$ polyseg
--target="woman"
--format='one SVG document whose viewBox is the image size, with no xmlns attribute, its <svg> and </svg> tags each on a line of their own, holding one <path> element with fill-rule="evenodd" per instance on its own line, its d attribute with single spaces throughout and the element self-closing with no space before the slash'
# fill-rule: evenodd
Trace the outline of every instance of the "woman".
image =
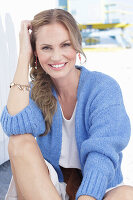
<svg viewBox="0 0 133 200">
<path fill-rule="evenodd" d="M 59 9 L 52 9 L 37 14 L 32 21 L 23 21 L 21 25 L 20 38 L 20 50 L 17 69 L 12 83 L 7 104 L 1 116 L 1 122 L 4 130 L 9 137 L 9 154 L 13 175 L 6 199 L 12 199 L 11 196 L 20 200 L 40 200 L 44 199 L 55 200 L 63 199 L 94 200 L 131 200 L 133 195 L 133 190 L 131 186 L 124 186 L 122 182 L 121 164 L 122 156 L 121 151 L 127 146 L 130 136 L 130 123 L 125 110 L 119 85 L 110 77 L 98 72 L 91 72 L 83 67 L 75 66 L 76 56 L 81 60 L 81 54 L 85 56 L 82 50 L 81 43 L 81 36 L 76 23 L 72 16 L 66 11 Z M 29 86 L 29 63 L 31 67 L 30 75 L 32 80 Z"/>
</svg>

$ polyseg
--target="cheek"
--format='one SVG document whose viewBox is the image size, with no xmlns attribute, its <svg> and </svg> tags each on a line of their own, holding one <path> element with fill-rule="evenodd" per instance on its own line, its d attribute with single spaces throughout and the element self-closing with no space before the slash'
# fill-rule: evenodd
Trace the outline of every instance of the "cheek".
<svg viewBox="0 0 133 200">
<path fill-rule="evenodd" d="M 49 58 L 50 57 L 46 54 L 47 55 L 42 54 L 44 55 L 38 55 L 38 58 L 41 65 L 42 65 L 48 62 Z"/>
<path fill-rule="evenodd" d="M 71 49 L 73 50 L 69 50 L 66 55 L 67 55 L 68 59 L 72 60 L 76 60 L 76 54 L 75 50 Z"/>
<path fill-rule="evenodd" d="M 41 65 L 45 64 L 48 60 L 50 56 L 48 53 L 45 53 L 37 47 L 36 50 L 36 54 L 37 52 L 38 59 Z"/>
</svg>

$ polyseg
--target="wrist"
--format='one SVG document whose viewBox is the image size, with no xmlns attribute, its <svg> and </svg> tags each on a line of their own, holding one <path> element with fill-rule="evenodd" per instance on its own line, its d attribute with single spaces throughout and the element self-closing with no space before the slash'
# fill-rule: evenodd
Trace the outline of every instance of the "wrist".
<svg viewBox="0 0 133 200">
<path fill-rule="evenodd" d="M 19 57 L 17 66 L 15 74 L 13 80 L 13 82 L 18 83 L 24 85 L 30 84 L 29 83 L 29 66 L 28 61 L 26 61 L 23 59 Z"/>
</svg>

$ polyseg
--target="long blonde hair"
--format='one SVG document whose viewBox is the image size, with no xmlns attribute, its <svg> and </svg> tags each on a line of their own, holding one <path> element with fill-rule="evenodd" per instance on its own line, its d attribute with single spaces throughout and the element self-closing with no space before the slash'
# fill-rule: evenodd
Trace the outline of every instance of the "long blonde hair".
<svg viewBox="0 0 133 200">
<path fill-rule="evenodd" d="M 54 86 L 51 79 L 49 75 L 45 73 L 45 72 L 42 68 L 39 62 L 39 60 L 37 60 L 37 69 L 35 69 L 36 63 L 36 56 L 33 54 L 30 65 L 31 67 L 30 76 L 33 85 L 31 93 L 31 97 L 37 104 L 42 111 L 45 121 L 46 129 L 44 134 L 42 135 L 46 135 L 50 130 L 52 122 L 53 116 L 57 108 L 57 101 L 55 97 L 53 95 L 51 90 Z M 32 21 L 31 46 L 32 45 L 33 52 L 35 52 L 36 48 L 36 34 L 39 28 L 42 26 L 54 23 L 60 23 L 65 26 L 69 33 L 71 42 L 75 51 L 81 53 L 85 58 L 85 55 L 82 49 L 82 40 L 80 32 L 77 24 L 75 20 L 72 15 L 68 12 L 64 10 L 60 9 L 49 9 L 51 10 L 46 10 L 41 12 L 34 16 L 34 18 Z"/>
</svg>

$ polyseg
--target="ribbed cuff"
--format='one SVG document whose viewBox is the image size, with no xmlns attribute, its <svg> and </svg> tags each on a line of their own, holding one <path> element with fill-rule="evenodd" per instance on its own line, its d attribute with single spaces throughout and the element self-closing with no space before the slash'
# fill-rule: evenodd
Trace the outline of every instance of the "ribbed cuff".
<svg viewBox="0 0 133 200">
<path fill-rule="evenodd" d="M 44 133 L 45 129 L 45 122 L 42 114 L 40 109 L 37 106 L 34 101 L 30 99 L 30 104 L 17 114 L 13 116 L 8 113 L 7 106 L 5 106 L 5 107 L 2 114 L 0 121 L 4 131 L 8 136 L 20 134 L 31 133 L 34 137 L 39 136 L 39 135 Z"/>
<path fill-rule="evenodd" d="M 106 191 L 107 185 L 107 179 L 105 175 L 99 171 L 92 169 L 93 170 L 89 170 L 88 173 L 86 173 L 83 177 L 82 183 L 81 184 L 77 192 L 76 196 L 76 200 L 78 200 L 79 196 L 84 195 L 92 196 L 93 197 L 97 200 L 102 200 L 104 195 Z"/>
</svg>

